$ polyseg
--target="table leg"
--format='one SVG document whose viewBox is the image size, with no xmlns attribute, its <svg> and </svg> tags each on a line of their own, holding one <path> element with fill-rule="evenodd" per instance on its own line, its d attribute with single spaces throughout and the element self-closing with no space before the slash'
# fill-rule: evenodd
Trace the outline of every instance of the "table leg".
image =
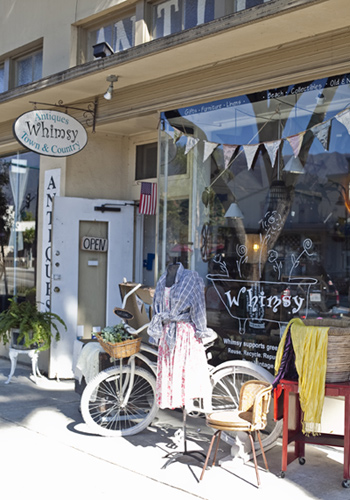
<svg viewBox="0 0 350 500">
<path fill-rule="evenodd" d="M 303 416 L 300 404 L 299 395 L 299 393 L 296 393 L 295 403 L 296 405 L 296 412 L 295 410 L 296 418 L 296 437 L 300 436 L 302 432 L 302 420 Z M 305 456 L 305 442 L 303 441 L 297 440 L 296 439 L 294 448 L 295 452 L 295 458 L 299 458 L 299 459 Z"/>
<path fill-rule="evenodd" d="M 32 370 L 35 383 L 37 383 L 38 364 L 38 353 L 34 351 L 30 351 L 29 350 L 28 355 L 31 360 L 32 364 Z"/>
<path fill-rule="evenodd" d="M 288 447 L 289 425 L 288 417 L 289 415 L 289 390 L 283 388 L 283 423 L 282 446 L 282 466 L 281 470 L 283 474 L 287 470 L 288 460 Z"/>
<path fill-rule="evenodd" d="M 15 371 L 17 363 L 17 359 L 18 353 L 14 350 L 10 349 L 9 354 L 11 365 L 10 373 L 6 382 L 5 383 L 5 384 L 9 384 L 12 377 Z"/>
<path fill-rule="evenodd" d="M 349 457 L 350 451 L 350 393 L 347 392 L 345 395 L 344 408 L 344 473 L 343 471 L 344 480 L 350 480 L 350 455 Z"/>
</svg>

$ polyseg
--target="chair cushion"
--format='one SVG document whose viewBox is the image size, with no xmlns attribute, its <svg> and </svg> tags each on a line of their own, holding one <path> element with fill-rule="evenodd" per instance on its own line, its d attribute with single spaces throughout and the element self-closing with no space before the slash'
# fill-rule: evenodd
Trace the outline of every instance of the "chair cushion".
<svg viewBox="0 0 350 500">
<path fill-rule="evenodd" d="M 251 428 L 252 412 L 242 412 L 238 410 L 229 410 L 225 411 L 217 411 L 207 415 L 207 424 L 211 427 L 216 428 L 222 430 L 250 430 Z"/>
</svg>

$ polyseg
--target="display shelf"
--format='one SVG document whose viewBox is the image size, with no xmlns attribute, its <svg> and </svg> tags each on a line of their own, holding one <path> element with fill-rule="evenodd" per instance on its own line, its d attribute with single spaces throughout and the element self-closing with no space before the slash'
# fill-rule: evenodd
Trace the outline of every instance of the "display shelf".
<svg viewBox="0 0 350 500">
<path fill-rule="evenodd" d="M 343 478 L 342 487 L 350 487 L 350 382 L 325 384 L 325 396 L 344 397 L 344 435 L 338 435 L 322 433 L 316 436 L 303 434 L 301 430 L 302 424 L 302 412 L 300 406 L 298 394 L 299 387 L 297 381 L 281 380 L 274 392 L 274 415 L 276 420 L 283 418 L 282 455 L 281 477 L 285 477 L 288 465 L 295 460 L 298 459 L 301 465 L 305 463 L 305 444 L 324 445 L 328 446 L 343 447 L 344 451 Z M 283 405 L 279 404 L 283 396 Z M 293 445 L 293 450 L 290 449 L 290 445 Z"/>
</svg>

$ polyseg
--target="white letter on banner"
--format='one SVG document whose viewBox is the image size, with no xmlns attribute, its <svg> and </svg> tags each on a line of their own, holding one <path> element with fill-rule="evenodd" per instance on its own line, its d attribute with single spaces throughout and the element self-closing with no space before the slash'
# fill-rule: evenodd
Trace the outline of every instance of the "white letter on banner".
<svg viewBox="0 0 350 500">
<path fill-rule="evenodd" d="M 205 14 L 206 0 L 198 0 L 197 9 L 197 25 L 202 24 L 205 22 Z"/>
<path fill-rule="evenodd" d="M 179 9 L 178 0 L 170 0 L 168 1 L 163 3 L 157 6 L 157 17 L 161 19 L 162 13 L 163 10 L 164 12 L 164 21 L 163 36 L 165 36 L 171 33 L 171 7 L 174 6 L 176 11 L 180 10 Z"/>
<path fill-rule="evenodd" d="M 115 23 L 116 38 L 115 47 L 115 51 L 124 50 L 129 49 L 131 46 L 125 30 L 124 23 L 123 21 L 119 21 Z M 132 32 L 134 35 L 135 23 L 135 16 L 131 16 L 130 19 L 132 23 Z"/>
</svg>

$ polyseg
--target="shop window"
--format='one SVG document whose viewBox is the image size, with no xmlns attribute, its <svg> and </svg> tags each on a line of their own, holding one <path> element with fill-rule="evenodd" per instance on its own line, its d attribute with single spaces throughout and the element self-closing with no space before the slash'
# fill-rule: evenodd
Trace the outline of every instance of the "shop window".
<svg viewBox="0 0 350 500">
<path fill-rule="evenodd" d="M 159 178 L 160 210 L 158 251 L 159 275 L 173 258 L 174 247 L 181 250 L 177 257 L 185 266 L 198 272 L 205 281 L 208 322 L 220 335 L 216 362 L 234 358 L 253 359 L 273 373 L 274 360 L 280 337 L 290 319 L 297 317 L 304 319 L 328 317 L 350 319 L 350 195 L 349 191 L 350 173 L 350 75 L 339 75 L 248 95 L 243 95 L 166 112 L 161 115 Z M 184 159 L 188 176 L 185 181 L 169 175 L 175 156 L 170 144 L 175 144 L 178 156 Z M 187 199 L 187 220 L 181 219 L 178 204 Z"/>
<path fill-rule="evenodd" d="M 38 50 L 34 52 L 18 58 L 14 60 L 15 70 L 15 86 L 18 86 L 30 83 L 34 81 L 39 80 L 42 76 L 42 50 Z"/>
<path fill-rule="evenodd" d="M 24 153 L 0 158 L 0 310 L 6 309 L 8 305 L 7 299 L 14 296 L 22 297 L 35 287 L 36 265 L 37 217 L 37 203 L 39 179 L 39 156 L 34 153 Z"/>
</svg>

